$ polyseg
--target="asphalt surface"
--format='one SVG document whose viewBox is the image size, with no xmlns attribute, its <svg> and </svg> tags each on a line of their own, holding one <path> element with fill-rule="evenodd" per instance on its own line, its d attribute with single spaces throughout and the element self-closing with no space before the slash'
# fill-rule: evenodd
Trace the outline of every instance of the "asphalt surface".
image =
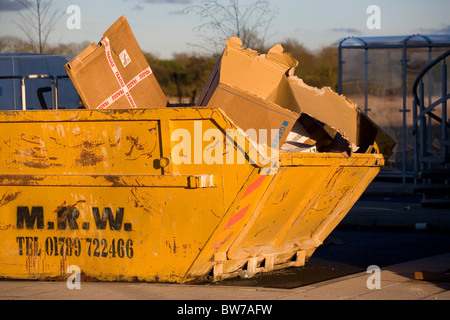
<svg viewBox="0 0 450 320">
<path fill-rule="evenodd" d="M 220 285 L 291 289 L 366 271 L 369 266 L 376 265 L 381 268 L 408 261 L 420 259 L 450 252 L 450 232 L 405 230 L 383 230 L 351 229 L 339 228 L 332 232 L 323 245 L 319 247 L 304 267 L 280 270 L 264 274 L 258 274 L 250 279 L 243 279 L 239 278 L 224 280 Z"/>
</svg>

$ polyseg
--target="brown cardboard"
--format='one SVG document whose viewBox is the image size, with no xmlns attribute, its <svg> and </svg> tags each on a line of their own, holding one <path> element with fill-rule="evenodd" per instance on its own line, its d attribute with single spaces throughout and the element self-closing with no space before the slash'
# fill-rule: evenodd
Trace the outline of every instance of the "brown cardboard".
<svg viewBox="0 0 450 320">
<path fill-rule="evenodd" d="M 292 153 L 317 153 L 317 147 L 313 145 L 304 144 L 296 142 L 290 141 L 288 141 L 284 143 L 280 149 L 281 152 Z"/>
<path fill-rule="evenodd" d="M 317 141 L 313 139 L 312 138 L 311 134 L 306 130 L 300 122 L 298 119 L 289 133 L 287 137 L 286 142 L 293 142 L 316 146 L 317 142 Z"/>
<path fill-rule="evenodd" d="M 337 130 L 347 139 L 352 143 L 359 145 L 357 120 L 358 116 L 358 108 L 336 93 L 329 88 L 324 88 L 320 89 L 309 86 L 304 83 L 302 79 L 293 76 L 288 78 L 289 86 L 292 95 L 296 103 L 299 113 L 305 113 Z"/>
<path fill-rule="evenodd" d="M 227 41 L 227 47 L 208 78 L 197 101 L 198 106 L 214 106 L 222 108 L 238 126 L 244 130 L 252 129 L 257 130 L 261 129 L 272 130 L 279 130 L 279 137 L 270 143 L 272 147 L 278 147 L 282 145 L 291 129 L 299 117 L 299 115 L 276 104 L 266 99 L 272 91 L 276 90 L 285 73 L 299 63 L 289 55 L 280 52 L 278 47 L 274 47 L 267 55 L 260 55 L 255 51 L 250 49 L 242 50 L 242 41 L 235 37 Z"/>
<path fill-rule="evenodd" d="M 278 45 L 271 49 L 267 55 L 259 55 L 256 51 L 249 49 L 242 49 L 242 41 L 238 38 L 234 37 L 227 41 L 227 47 L 223 55 L 220 73 L 220 82 L 236 87 L 260 97 L 266 99 L 270 96 L 272 92 L 277 90 L 281 81 L 285 78 L 285 73 L 298 65 L 298 61 L 294 59 L 291 55 L 283 52 L 282 47 Z"/>
<path fill-rule="evenodd" d="M 394 149 L 397 143 L 387 134 L 372 121 L 368 116 L 358 109 L 358 127 L 362 129 L 359 132 L 359 137 L 361 148 L 364 150 L 368 150 L 370 146 L 375 144 L 381 154 L 388 158 L 392 155 Z"/>
<path fill-rule="evenodd" d="M 143 54 L 125 17 L 122 16 L 105 32 L 102 39 L 98 45 L 92 44 L 66 65 L 65 67 L 69 76 L 77 90 L 86 108 L 96 109 L 160 108 L 168 106 L 168 101 L 161 89 L 146 59 Z"/>
<path fill-rule="evenodd" d="M 282 52 L 282 47 L 278 45 L 271 49 L 267 55 L 261 55 L 257 52 L 251 49 L 242 49 L 242 41 L 238 38 L 234 37 L 226 41 L 226 49 L 219 59 L 205 84 L 196 105 L 207 105 L 212 93 L 220 82 L 222 83 L 245 91 L 264 99 L 275 102 L 268 98 L 278 90 L 281 81 L 285 78 L 285 74 L 298 65 L 298 61 L 294 59 L 291 55 Z"/>
<path fill-rule="evenodd" d="M 298 119 L 299 115 L 281 107 L 271 102 L 244 91 L 238 88 L 232 87 L 225 84 L 219 84 L 216 88 L 211 98 L 208 103 L 208 106 L 217 106 L 222 108 L 225 112 L 239 127 L 245 131 L 253 128 L 258 134 L 258 130 L 263 129 L 267 129 L 267 143 L 271 138 L 270 143 L 271 148 L 277 148 L 283 144 L 288 134 Z M 278 137 L 271 137 L 271 130 L 278 130 Z"/>
<path fill-rule="evenodd" d="M 325 128 L 330 132 L 336 131 L 340 133 L 338 137 L 333 134 L 333 141 L 328 148 L 318 150 L 325 152 L 344 152 L 349 146 L 352 151 L 366 152 L 375 141 L 381 153 L 388 157 L 392 154 L 392 151 L 396 144 L 394 140 L 391 138 L 360 110 L 356 105 L 351 102 L 327 87 L 320 89 L 309 86 L 300 79 L 294 76 L 289 76 L 287 79 L 291 93 L 287 94 L 286 89 L 281 90 L 285 97 L 285 106 L 292 110 L 301 114 L 307 114 L 323 123 Z M 344 143 L 343 139 L 347 140 L 350 144 Z M 284 87 L 280 84 L 280 88 Z"/>
<path fill-rule="evenodd" d="M 285 53 L 281 45 L 274 46 L 266 55 L 260 54 L 254 50 L 242 48 L 242 41 L 235 37 L 227 41 L 225 50 L 209 77 L 196 103 L 201 106 L 218 106 L 225 110 L 234 121 L 245 130 L 246 128 L 261 129 L 274 129 L 280 122 L 271 122 L 272 115 L 290 111 L 290 115 L 297 118 L 309 133 L 311 138 L 316 141 L 316 147 L 319 152 L 365 152 L 376 142 L 378 147 L 383 154 L 389 155 L 395 145 L 394 141 L 361 112 L 359 108 L 344 97 L 327 88 L 318 89 L 307 85 L 293 74 L 299 63 L 290 55 Z M 239 99 L 223 88 L 231 88 L 236 91 L 240 89 Z M 258 107 L 248 105 L 248 101 L 253 101 L 258 98 Z M 284 135 L 281 141 L 280 147 L 288 136 Z M 267 104 L 271 107 L 260 107 Z"/>
<path fill-rule="evenodd" d="M 331 132 L 325 128 L 324 124 L 306 114 L 302 114 L 298 120 L 298 124 L 302 126 L 307 133 L 310 138 L 315 141 L 314 145 L 316 146 L 319 152 L 323 152 L 324 150 L 329 149 L 333 142 L 334 137 L 335 133 Z"/>
</svg>

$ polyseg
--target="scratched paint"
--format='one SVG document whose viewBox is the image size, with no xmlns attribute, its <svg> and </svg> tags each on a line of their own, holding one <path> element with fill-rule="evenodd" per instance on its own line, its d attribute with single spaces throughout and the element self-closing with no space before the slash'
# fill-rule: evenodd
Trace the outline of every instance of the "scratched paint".
<svg viewBox="0 0 450 320">
<path fill-rule="evenodd" d="M 17 199 L 17 197 L 22 193 L 20 192 L 16 192 L 12 193 L 7 193 L 2 196 L 0 200 L 0 207 L 3 206 L 7 205 L 11 202 Z"/>
</svg>

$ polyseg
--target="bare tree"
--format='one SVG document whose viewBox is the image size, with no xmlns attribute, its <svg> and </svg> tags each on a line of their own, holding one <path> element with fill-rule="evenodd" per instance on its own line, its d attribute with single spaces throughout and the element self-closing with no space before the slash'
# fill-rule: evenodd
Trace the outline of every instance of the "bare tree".
<svg viewBox="0 0 450 320">
<path fill-rule="evenodd" d="M 42 54 L 46 47 L 49 36 L 54 29 L 57 22 L 65 12 L 54 10 L 50 10 L 52 5 L 53 0 L 16 0 L 24 6 L 25 13 L 19 12 L 21 18 L 20 22 L 15 22 L 18 27 L 23 31 L 30 43 L 35 49 L 35 51 Z"/>
<path fill-rule="evenodd" d="M 272 26 L 272 22 L 278 13 L 278 10 L 272 7 L 269 1 L 265 0 L 252 0 L 246 1 L 247 5 L 242 4 L 243 1 L 235 0 L 202 0 L 199 4 L 186 7 L 183 12 L 186 14 L 194 13 L 204 22 L 194 29 L 205 43 L 196 45 L 208 51 L 216 53 L 222 50 L 225 44 L 225 40 L 233 36 L 239 37 L 243 42 L 244 46 L 254 48 L 260 50 L 265 46 L 265 43 L 270 36 L 269 31 Z"/>
</svg>

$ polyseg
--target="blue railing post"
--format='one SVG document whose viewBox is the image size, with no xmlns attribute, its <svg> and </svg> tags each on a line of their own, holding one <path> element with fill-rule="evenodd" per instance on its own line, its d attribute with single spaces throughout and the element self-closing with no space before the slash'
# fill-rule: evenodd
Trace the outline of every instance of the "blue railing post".
<svg viewBox="0 0 450 320">
<path fill-rule="evenodd" d="M 442 144 L 442 151 L 444 159 L 447 155 L 448 149 L 448 138 L 447 129 L 448 123 L 447 125 L 448 120 L 447 115 L 447 100 L 446 98 L 448 93 L 447 88 L 447 67 L 446 58 L 443 59 L 442 72 L 442 99 L 443 97 L 442 106 L 442 121 L 441 126 L 442 138 L 441 136 L 442 141 L 441 146 Z"/>
<path fill-rule="evenodd" d="M 403 120 L 402 135 L 402 180 L 403 186 L 406 186 L 406 149 L 407 145 L 406 141 L 407 131 L 406 129 L 407 119 L 406 115 L 407 111 L 406 101 L 407 91 L 407 49 L 406 42 L 405 40 L 403 47 L 402 71 L 403 81 L 403 104 L 401 112 L 403 113 L 402 122 Z"/>
<path fill-rule="evenodd" d="M 420 155 L 423 159 L 427 154 L 426 141 L 427 134 L 426 125 L 426 120 L 423 116 L 419 119 L 420 123 Z M 424 93 L 424 85 L 422 77 L 420 80 L 419 89 L 419 109 L 421 115 L 424 110 L 425 110 Z M 421 171 L 422 170 L 424 169 L 423 165 L 423 161 L 420 166 Z"/>
<path fill-rule="evenodd" d="M 367 116 L 369 112 L 370 111 L 368 105 L 368 93 L 369 95 L 368 88 L 368 82 L 369 84 L 368 75 L 368 67 L 370 63 L 369 59 L 369 53 L 368 48 L 365 48 L 365 57 L 364 66 L 365 64 L 364 71 L 364 78 L 365 102 L 364 110 Z"/>
</svg>

